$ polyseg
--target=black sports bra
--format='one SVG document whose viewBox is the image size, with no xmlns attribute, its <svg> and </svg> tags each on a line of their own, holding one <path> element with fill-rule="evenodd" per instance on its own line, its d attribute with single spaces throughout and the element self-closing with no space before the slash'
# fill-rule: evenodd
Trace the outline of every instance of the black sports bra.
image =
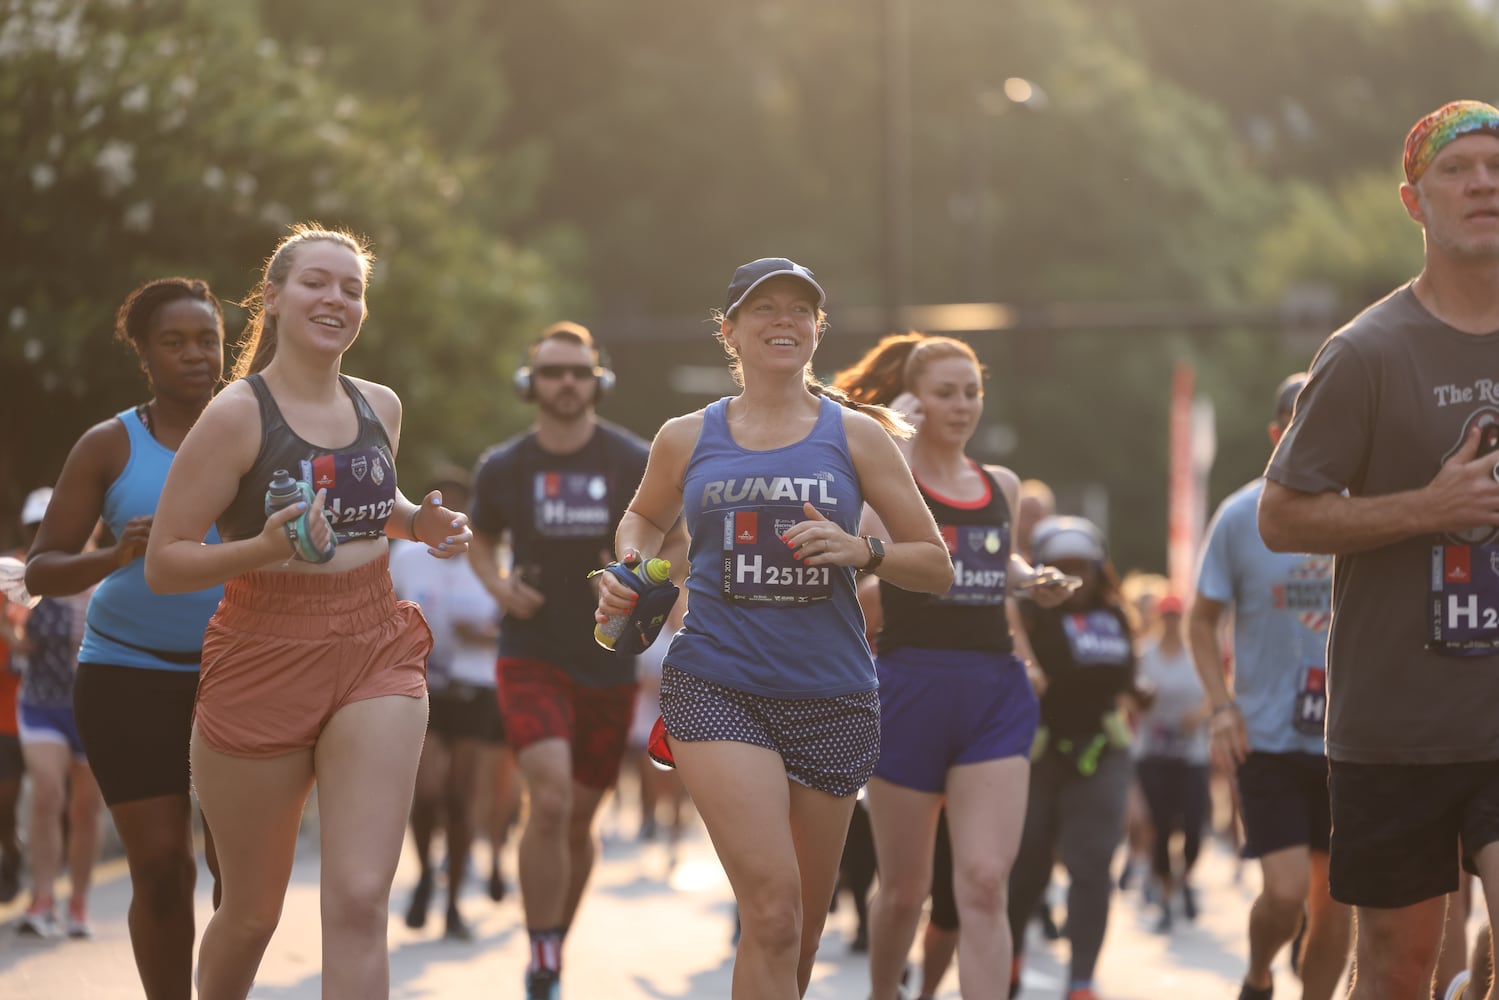
<svg viewBox="0 0 1499 1000">
<path fill-rule="evenodd" d="M 264 497 L 268 484 L 278 470 L 286 470 L 294 477 L 310 483 L 314 490 L 327 489 L 326 508 L 331 517 L 338 541 L 381 537 L 395 503 L 396 479 L 389 440 L 384 427 L 362 394 L 348 377 L 339 375 L 341 385 L 354 404 L 358 420 L 358 434 L 350 445 L 333 450 L 306 442 L 289 427 L 259 372 L 245 377 L 257 396 L 261 420 L 261 447 L 255 462 L 242 478 L 233 502 L 217 521 L 220 536 L 227 541 L 257 536 L 265 526 Z"/>
</svg>

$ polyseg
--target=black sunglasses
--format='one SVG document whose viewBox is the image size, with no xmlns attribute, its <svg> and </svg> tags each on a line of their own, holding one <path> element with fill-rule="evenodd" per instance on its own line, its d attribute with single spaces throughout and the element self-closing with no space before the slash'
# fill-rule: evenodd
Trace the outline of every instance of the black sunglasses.
<svg viewBox="0 0 1499 1000">
<path fill-rule="evenodd" d="M 560 379 L 565 375 L 570 374 L 579 381 L 589 380 L 597 377 L 597 370 L 594 366 L 579 364 L 572 365 L 562 364 L 546 364 L 537 366 L 532 370 L 535 376 L 550 379 Z"/>
</svg>

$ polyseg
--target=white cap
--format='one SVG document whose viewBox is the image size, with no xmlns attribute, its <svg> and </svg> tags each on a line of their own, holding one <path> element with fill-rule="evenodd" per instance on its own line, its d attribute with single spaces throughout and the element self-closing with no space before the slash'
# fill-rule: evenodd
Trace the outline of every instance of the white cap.
<svg viewBox="0 0 1499 1000">
<path fill-rule="evenodd" d="M 1066 559 L 1078 559 L 1095 562 L 1103 560 L 1106 554 L 1102 534 L 1092 522 L 1080 517 L 1054 516 L 1043 519 L 1037 523 L 1032 536 L 1032 548 L 1034 557 L 1041 562 L 1050 563 Z"/>
<path fill-rule="evenodd" d="M 20 520 L 23 526 L 38 524 L 42 521 L 51 499 L 53 492 L 51 487 L 41 487 L 30 492 L 23 503 Z"/>
</svg>

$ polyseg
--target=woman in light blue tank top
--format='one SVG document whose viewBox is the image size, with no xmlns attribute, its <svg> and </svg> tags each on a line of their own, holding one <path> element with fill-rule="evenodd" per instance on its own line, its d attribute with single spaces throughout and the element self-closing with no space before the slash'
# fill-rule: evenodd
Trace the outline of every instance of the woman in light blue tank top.
<svg viewBox="0 0 1499 1000">
<path fill-rule="evenodd" d="M 743 392 L 663 425 L 653 444 L 646 475 L 616 534 L 617 554 L 654 557 L 679 514 L 691 533 L 687 615 L 664 660 L 661 700 L 668 745 L 734 888 L 741 918 L 733 997 L 742 998 L 805 994 L 858 788 L 867 781 L 878 753 L 879 710 L 874 669 L 855 592 L 855 571 L 868 571 L 909 590 L 942 593 L 952 584 L 951 560 L 891 434 L 910 430 L 883 407 L 841 407 L 811 374 L 811 357 L 826 327 L 823 292 L 809 270 L 783 258 L 765 258 L 737 269 L 728 290 L 718 332 Z M 605 574 L 598 619 L 629 612 L 633 595 Z M 889 545 L 857 535 L 863 504 L 877 511 L 890 531 Z"/>
<path fill-rule="evenodd" d="M 139 974 L 148 1000 L 186 1000 L 191 994 L 196 867 L 187 751 L 204 629 L 222 594 L 222 587 L 180 595 L 157 595 L 145 585 L 142 560 L 159 498 L 175 450 L 214 395 L 223 369 L 223 326 L 221 305 L 204 282 L 172 277 L 144 284 L 130 293 L 117 314 L 116 337 L 136 352 L 154 397 L 90 428 L 72 448 L 28 559 L 26 583 L 33 593 L 50 596 L 78 593 L 97 584 L 90 602 L 72 697 L 78 732 L 127 854 L 133 893 L 129 924 Z M 85 549 L 101 517 L 116 540 L 110 546 Z M 85 914 L 74 909 L 68 927 L 80 936 L 86 934 Z M 211 872 L 218 871 L 206 825 L 205 842 Z"/>
</svg>

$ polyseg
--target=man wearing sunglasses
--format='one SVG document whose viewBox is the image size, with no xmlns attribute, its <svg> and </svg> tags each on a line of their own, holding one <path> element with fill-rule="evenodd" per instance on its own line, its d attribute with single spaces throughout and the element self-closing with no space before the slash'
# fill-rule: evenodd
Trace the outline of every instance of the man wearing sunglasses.
<svg viewBox="0 0 1499 1000">
<path fill-rule="evenodd" d="M 473 492 L 471 565 L 503 609 L 496 685 L 508 740 L 516 753 L 530 802 L 519 846 L 519 885 L 531 944 L 525 994 L 528 1000 L 550 1000 L 559 994 L 562 942 L 575 912 L 595 858 L 592 824 L 596 810 L 617 776 L 631 723 L 636 684 L 634 659 L 598 647 L 592 636 L 597 595 L 588 573 L 610 560 L 615 530 L 643 475 L 649 446 L 640 438 L 595 416 L 595 406 L 614 384 L 587 328 L 562 322 L 547 329 L 529 348 L 528 364 L 515 373 L 515 388 L 537 411 L 531 429 L 489 451 L 478 461 Z"/>
</svg>

